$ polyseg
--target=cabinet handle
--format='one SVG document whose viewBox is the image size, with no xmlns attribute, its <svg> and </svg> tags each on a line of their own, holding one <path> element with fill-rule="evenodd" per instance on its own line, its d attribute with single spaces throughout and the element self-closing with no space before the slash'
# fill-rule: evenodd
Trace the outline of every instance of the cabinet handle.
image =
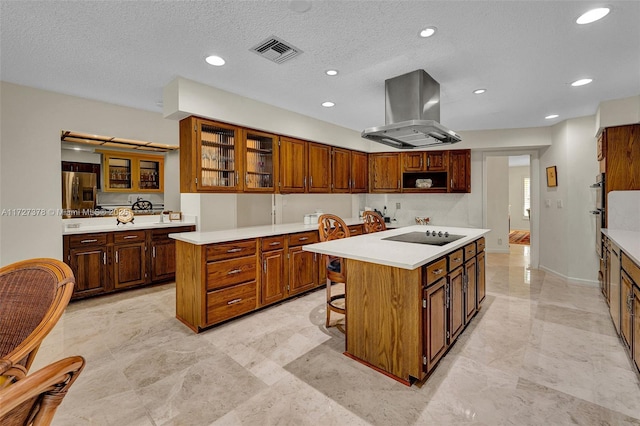
<svg viewBox="0 0 640 426">
<path fill-rule="evenodd" d="M 115 253 L 115 259 L 116 263 L 119 263 L 119 259 L 118 252 L 117 250 Z"/>
<path fill-rule="evenodd" d="M 238 303 L 242 301 L 244 299 L 240 298 L 236 298 L 238 299 L 234 299 L 228 302 L 227 301 L 227 305 L 230 305 Z"/>
<path fill-rule="evenodd" d="M 427 157 L 427 168 L 430 168 L 430 157 Z M 421 168 L 422 166 L 422 157 L 421 159 Z"/>
<path fill-rule="evenodd" d="M 312 188 L 313 186 L 313 176 L 310 176 L 310 183 L 309 187 Z"/>
<path fill-rule="evenodd" d="M 309 239 L 308 237 L 303 237 L 299 238 L 299 241 L 305 241 Z"/>
<path fill-rule="evenodd" d="M 245 185 L 248 186 L 249 184 L 249 180 L 248 173 L 245 173 Z"/>
<path fill-rule="evenodd" d="M 88 243 L 97 242 L 97 239 L 89 239 L 85 240 L 81 240 L 81 243 Z"/>
<path fill-rule="evenodd" d="M 431 272 L 435 275 L 439 275 L 444 271 L 442 270 L 444 269 L 440 268 Z"/>
<path fill-rule="evenodd" d="M 303 182 L 303 188 L 306 188 L 306 183 L 307 179 L 305 175 Z"/>
<path fill-rule="evenodd" d="M 129 236 L 125 236 L 124 239 L 135 239 L 139 237 L 136 235 L 127 235 Z"/>
<path fill-rule="evenodd" d="M 398 179 L 397 184 L 397 189 L 400 189 L 400 179 Z"/>
<path fill-rule="evenodd" d="M 263 270 L 266 274 L 267 268 L 267 263 L 265 259 L 263 262 Z"/>
<path fill-rule="evenodd" d="M 106 252 L 104 252 L 103 255 L 103 264 L 105 265 L 107 264 L 106 257 Z"/>
<path fill-rule="evenodd" d="M 156 255 L 156 248 L 157 247 L 153 246 L 152 251 L 152 255 L 155 259 Z"/>
<path fill-rule="evenodd" d="M 280 242 L 272 242 L 268 245 L 271 246 L 281 245 L 280 244 Z"/>
<path fill-rule="evenodd" d="M 239 185 L 238 184 L 238 171 L 235 171 L 235 181 L 233 186 Z"/>
<path fill-rule="evenodd" d="M 453 189 L 454 188 L 453 179 L 451 179 L 450 182 L 450 187 Z"/>
<path fill-rule="evenodd" d="M 228 275 L 236 274 L 242 272 L 242 269 L 233 269 L 235 270 L 228 271 L 227 274 Z"/>
<path fill-rule="evenodd" d="M 452 260 L 455 262 L 460 262 L 461 260 L 461 258 L 459 257 L 457 257 Z"/>
<path fill-rule="evenodd" d="M 234 253 L 242 251 L 242 248 L 235 248 L 227 250 L 227 253 Z"/>
</svg>

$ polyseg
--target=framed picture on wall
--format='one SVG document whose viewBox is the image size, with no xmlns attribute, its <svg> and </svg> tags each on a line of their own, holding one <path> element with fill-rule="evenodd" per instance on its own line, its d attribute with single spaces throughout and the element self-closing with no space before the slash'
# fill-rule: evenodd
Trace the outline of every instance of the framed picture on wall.
<svg viewBox="0 0 640 426">
<path fill-rule="evenodd" d="M 556 166 L 546 167 L 547 185 L 549 187 L 557 187 L 557 175 Z"/>
</svg>

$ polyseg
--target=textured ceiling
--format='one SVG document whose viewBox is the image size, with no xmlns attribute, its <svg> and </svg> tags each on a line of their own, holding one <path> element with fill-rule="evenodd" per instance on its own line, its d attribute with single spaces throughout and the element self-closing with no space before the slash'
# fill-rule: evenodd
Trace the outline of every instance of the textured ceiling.
<svg viewBox="0 0 640 426">
<path fill-rule="evenodd" d="M 422 67 L 441 84 L 441 123 L 455 131 L 546 126 L 568 118 L 595 114 L 599 101 L 640 95 L 640 1 L 608 1 L 613 12 L 597 23 L 579 26 L 574 21 L 582 12 L 599 4 L 589 1 L 313 1 L 307 13 L 296 13 L 287 1 L 0 1 L 0 77 L 4 81 L 151 111 L 161 111 L 162 88 L 178 75 L 183 77 L 356 130 L 384 124 L 384 80 Z M 278 66 L 248 50 L 272 34 L 303 50 L 303 54 Z M 202 60 L 211 53 L 224 57 L 228 64 L 214 68 Z M 427 26 L 438 27 L 435 37 L 420 39 L 417 32 Z M 573 89 L 568 83 L 584 76 L 595 80 L 589 85 Z M 335 77 L 325 76 L 324 70 L 335 67 L 341 73 Z M 335 108 L 324 108 L 319 105 L 328 99 L 336 103 Z M 545 121 L 546 114 L 559 113 L 559 119 Z M 473 95 L 473 89 L 487 88 L 485 95 Z"/>
</svg>

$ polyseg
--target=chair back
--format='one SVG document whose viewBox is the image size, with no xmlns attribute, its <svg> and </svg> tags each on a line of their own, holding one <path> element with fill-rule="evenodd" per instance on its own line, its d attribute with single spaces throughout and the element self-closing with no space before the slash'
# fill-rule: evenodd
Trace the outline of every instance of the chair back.
<svg viewBox="0 0 640 426">
<path fill-rule="evenodd" d="M 364 225 L 364 233 L 372 233 L 387 230 L 386 225 L 384 221 L 381 216 L 377 213 L 373 211 L 365 211 L 363 215 Z"/>
<path fill-rule="evenodd" d="M 17 262 L 0 268 L 0 358 L 16 366 L 22 365 L 26 375 L 43 340 L 56 324 L 68 304 L 72 294 L 75 281 L 73 273 L 69 266 L 57 259 L 38 258 Z"/>
<path fill-rule="evenodd" d="M 43 426 L 50 425 L 57 408 L 84 367 L 86 361 L 80 356 L 72 356 L 53 363 L 22 379 L 0 390 L 0 424 L 4 426 L 21 426 L 26 425 Z M 0 364 L 7 364 L 7 360 L 0 360 Z"/>
<path fill-rule="evenodd" d="M 319 237 L 321 242 L 350 237 L 350 233 L 349 229 L 343 220 L 338 216 L 331 214 L 323 214 L 318 218 L 319 232 Z"/>
</svg>

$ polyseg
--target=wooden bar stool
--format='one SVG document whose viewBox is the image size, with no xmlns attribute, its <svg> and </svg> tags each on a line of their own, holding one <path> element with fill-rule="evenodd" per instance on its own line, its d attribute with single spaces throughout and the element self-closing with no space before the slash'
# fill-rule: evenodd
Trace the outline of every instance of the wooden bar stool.
<svg viewBox="0 0 640 426">
<path fill-rule="evenodd" d="M 364 233 L 371 233 L 383 231 L 387 229 L 384 221 L 381 216 L 377 213 L 373 211 L 366 211 L 363 213 L 364 229 Z"/>
<path fill-rule="evenodd" d="M 327 298 L 327 308 L 326 327 L 330 327 L 330 317 L 332 311 L 346 316 L 345 292 L 335 292 L 333 287 L 337 284 L 342 284 L 346 287 L 346 266 L 343 258 L 332 256 L 325 256 L 327 275 L 326 286 Z M 323 214 L 318 218 L 320 242 L 329 241 L 336 239 L 345 238 L 350 236 L 349 228 L 340 217 L 330 214 Z"/>
</svg>

